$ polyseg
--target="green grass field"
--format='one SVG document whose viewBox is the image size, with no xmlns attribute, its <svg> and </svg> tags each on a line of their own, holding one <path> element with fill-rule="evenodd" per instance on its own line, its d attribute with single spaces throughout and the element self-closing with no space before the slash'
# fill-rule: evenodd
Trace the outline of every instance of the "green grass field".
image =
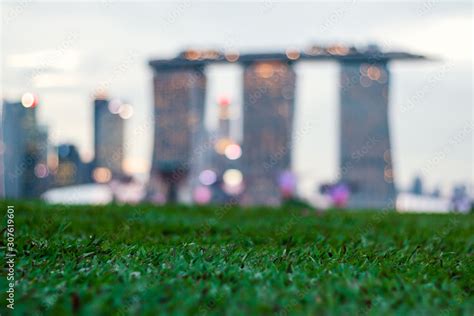
<svg viewBox="0 0 474 316">
<path fill-rule="evenodd" d="M 418 315 L 474 315 L 474 215 L 421 215 L 386 212 L 362 212 L 346 213 L 334 211 L 322 215 L 306 209 L 242 209 L 237 207 L 133 206 L 49 206 L 40 202 L 14 202 L 17 257 L 16 263 L 15 314 L 135 315 L 140 314 L 154 315 L 158 312 L 166 314 L 273 314 Z M 7 284 L 4 267 L 1 279 L 1 315 L 8 314 L 5 291 Z M 5 261 L 5 236 L 2 241 L 2 260 Z M 5 215 L 8 205 L 0 201 Z M 6 216 L 1 225 L 6 226 Z"/>
</svg>

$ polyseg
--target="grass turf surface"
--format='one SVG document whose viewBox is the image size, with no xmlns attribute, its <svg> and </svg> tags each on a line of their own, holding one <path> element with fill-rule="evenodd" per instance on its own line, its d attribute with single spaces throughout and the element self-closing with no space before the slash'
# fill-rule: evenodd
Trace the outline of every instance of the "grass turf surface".
<svg viewBox="0 0 474 316">
<path fill-rule="evenodd" d="M 15 314 L 75 314 L 84 315 L 107 314 L 154 314 L 158 312 L 173 314 L 247 314 L 251 313 L 278 314 L 411 314 L 415 315 L 452 314 L 472 315 L 474 311 L 474 215 L 432 215 L 398 214 L 389 212 L 327 213 L 321 216 L 310 210 L 241 209 L 236 207 L 133 206 L 49 206 L 39 202 L 14 202 L 17 256 L 16 267 Z M 1 314 L 6 313 L 6 278 L 1 276 Z M 2 259 L 5 263 L 5 236 L 2 242 Z M 7 204 L 0 201 L 5 214 Z"/>
</svg>

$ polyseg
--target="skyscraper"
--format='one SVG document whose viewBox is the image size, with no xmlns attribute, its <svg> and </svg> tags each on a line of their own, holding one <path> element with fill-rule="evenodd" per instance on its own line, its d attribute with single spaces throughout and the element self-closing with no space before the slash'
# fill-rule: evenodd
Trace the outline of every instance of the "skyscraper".
<svg viewBox="0 0 474 316">
<path fill-rule="evenodd" d="M 295 82 L 296 76 L 291 64 L 281 61 L 267 61 L 263 60 L 244 64 L 244 129 L 242 149 L 243 149 L 242 163 L 244 180 L 246 188 L 241 201 L 246 204 L 256 204 L 277 205 L 282 201 L 278 181 L 283 172 L 291 168 L 292 135 L 294 106 Z"/>
<path fill-rule="evenodd" d="M 28 168 L 33 168 L 32 163 L 25 164 L 27 146 L 26 142 L 27 138 L 27 128 L 32 129 L 34 124 L 33 115 L 34 109 L 25 109 L 20 102 L 11 103 L 4 100 L 3 104 L 2 127 L 4 153 L 3 157 L 4 171 L 3 179 L 4 183 L 5 197 L 12 198 L 21 198 L 24 194 L 24 171 Z"/>
<path fill-rule="evenodd" d="M 185 189 L 187 177 L 204 151 L 197 149 L 197 144 L 202 144 L 205 133 L 203 121 L 205 100 L 206 78 L 201 64 L 190 66 L 167 64 L 161 66 L 152 62 L 150 64 L 154 70 L 154 116 L 155 120 L 153 153 L 151 174 L 150 178 L 153 194 L 163 195 L 167 201 L 177 201 L 181 192 Z"/>
<path fill-rule="evenodd" d="M 97 98 L 94 102 L 94 150 L 95 154 L 94 163 L 94 167 L 108 172 L 113 176 L 118 176 L 122 175 L 122 166 L 124 155 L 124 119 L 123 119 L 120 111 L 124 105 L 120 104 L 115 104 L 104 98 Z"/>
<path fill-rule="evenodd" d="M 394 184 L 388 118 L 388 104 L 389 72 L 386 61 L 366 62 L 355 60 L 341 62 L 340 116 L 340 171 L 341 181 L 349 185 L 351 191 L 348 206 L 355 208 L 378 208 L 393 207 L 396 195 Z"/>
<path fill-rule="evenodd" d="M 25 94 L 21 102 L 10 102 L 4 101 L 2 109 L 2 137 L 3 167 L 2 165 L 3 174 L 2 178 L 4 189 L 4 195 L 8 198 L 38 198 L 43 191 L 47 188 L 48 175 L 47 162 L 46 160 L 48 144 L 47 139 L 47 131 L 38 127 L 36 119 L 36 110 L 37 100 L 30 94 Z"/>
</svg>

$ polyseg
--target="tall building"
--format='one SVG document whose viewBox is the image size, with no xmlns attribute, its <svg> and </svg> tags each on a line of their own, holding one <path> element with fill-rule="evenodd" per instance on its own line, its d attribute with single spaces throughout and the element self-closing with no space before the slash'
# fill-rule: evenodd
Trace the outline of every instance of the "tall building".
<svg viewBox="0 0 474 316">
<path fill-rule="evenodd" d="M 279 177 L 291 167 L 292 136 L 295 88 L 295 73 L 291 65 L 283 61 L 267 61 L 263 60 L 244 64 L 244 114 L 242 170 L 246 188 L 242 198 L 243 204 L 253 204 L 276 205 L 281 202 L 281 194 L 279 186 Z"/>
<path fill-rule="evenodd" d="M 122 167 L 124 156 L 124 118 L 121 111 L 124 106 L 129 107 L 129 105 L 121 105 L 118 100 L 116 104 L 104 98 L 98 98 L 94 100 L 94 150 L 95 154 L 94 161 L 94 167 L 105 172 L 110 173 L 112 177 L 122 175 Z"/>
<path fill-rule="evenodd" d="M 36 99 L 30 94 L 25 94 L 21 102 L 3 102 L 2 113 L 2 159 L 3 165 L 1 169 L 3 170 L 2 180 L 4 189 L 4 196 L 8 198 L 38 198 L 47 188 L 49 171 L 47 167 L 47 154 L 48 148 L 47 131 L 38 127 L 36 119 Z"/>
<path fill-rule="evenodd" d="M 341 181 L 349 185 L 351 192 L 348 203 L 349 208 L 379 208 L 393 207 L 396 196 L 394 184 L 388 117 L 388 105 L 389 71 L 386 62 L 381 61 L 369 63 L 365 63 L 358 60 L 341 61 L 340 114 L 340 171 Z"/>
<path fill-rule="evenodd" d="M 203 72 L 202 65 L 187 66 L 173 65 L 168 65 L 161 66 L 150 63 L 154 70 L 154 115 L 155 121 L 153 155 L 150 182 L 152 189 L 152 199 L 156 199 L 157 195 L 170 202 L 176 201 L 182 197 L 188 186 L 187 182 L 189 173 L 192 173 L 197 161 L 203 153 L 197 146 L 204 143 L 203 140 L 206 136 L 203 122 L 206 86 L 206 78 Z"/>
<path fill-rule="evenodd" d="M 395 197 L 387 115 L 389 74 L 386 64 L 392 60 L 424 60 L 424 56 L 401 52 L 381 52 L 378 47 L 371 45 L 365 48 L 360 48 L 338 45 L 325 46 L 314 46 L 304 50 L 289 49 L 284 52 L 252 53 L 242 54 L 211 50 L 206 51 L 188 50 L 171 59 L 154 60 L 149 63 L 154 68 L 155 110 L 155 141 L 151 179 L 170 200 L 175 200 L 178 191 L 188 177 L 196 177 L 196 173 L 191 172 L 195 155 L 192 148 L 200 143 L 204 98 L 205 79 L 201 72 L 208 64 L 223 63 L 238 63 L 243 66 L 244 74 L 243 137 L 241 166 L 242 172 L 233 168 L 223 180 L 233 184 L 241 183 L 242 177 L 246 188 L 241 197 L 243 204 L 279 204 L 283 198 L 291 197 L 296 186 L 296 180 L 289 170 L 291 166 L 292 137 L 295 85 L 296 80 L 292 65 L 301 61 L 325 61 L 332 60 L 341 64 L 341 89 L 340 93 L 341 111 L 340 156 L 341 182 L 348 182 L 337 187 L 352 189 L 348 207 L 383 207 L 393 205 Z M 221 120 L 216 136 L 221 139 L 227 128 L 226 120 Z M 216 176 L 206 170 L 204 182 Z M 195 128 L 193 134 L 189 126 Z"/>
</svg>

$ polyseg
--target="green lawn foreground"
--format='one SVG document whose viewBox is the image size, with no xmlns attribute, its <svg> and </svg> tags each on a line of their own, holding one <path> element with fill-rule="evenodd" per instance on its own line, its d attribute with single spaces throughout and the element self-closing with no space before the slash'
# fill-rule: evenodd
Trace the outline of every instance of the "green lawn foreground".
<svg viewBox="0 0 474 316">
<path fill-rule="evenodd" d="M 16 262 L 15 314 L 85 315 L 186 314 L 269 314 L 422 315 L 474 315 L 474 215 L 434 215 L 400 214 L 385 211 L 347 213 L 336 211 L 322 214 L 306 209 L 247 209 L 225 206 L 203 207 L 138 205 L 134 206 L 50 206 L 40 202 L 11 202 L 15 205 L 16 247 L 18 252 Z M 1 297 L 0 314 L 10 314 L 6 307 L 7 269 L 5 265 L 1 278 Z M 2 228 L 6 227 L 7 202 L 0 202 L 4 214 Z M 5 262 L 5 230 L 2 242 L 2 261 Z"/>
</svg>

